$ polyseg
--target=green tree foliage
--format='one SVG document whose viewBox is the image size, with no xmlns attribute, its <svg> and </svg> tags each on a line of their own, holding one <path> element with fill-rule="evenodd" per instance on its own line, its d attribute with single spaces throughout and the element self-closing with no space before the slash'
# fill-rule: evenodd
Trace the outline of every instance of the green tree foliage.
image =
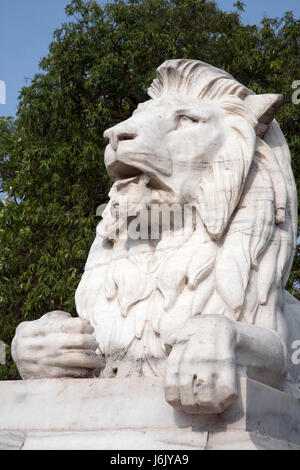
<svg viewBox="0 0 300 470">
<path fill-rule="evenodd" d="M 280 92 L 285 95 L 285 102 L 277 118 L 289 142 L 293 158 L 293 167 L 299 190 L 300 180 L 300 105 L 291 104 L 292 82 L 300 78 L 300 22 L 290 13 L 279 19 L 264 19 L 260 26 L 243 26 L 238 13 L 244 7 L 242 2 L 237 2 L 233 13 L 224 13 L 210 0 L 128 0 L 110 1 L 102 8 L 98 3 L 73 0 L 66 9 L 71 20 L 56 31 L 47 56 L 40 63 L 41 72 L 21 91 L 17 121 L 0 119 L 0 174 L 2 191 L 11 191 L 11 201 L 0 207 L 1 224 L 0 229 L 0 338 L 10 345 L 16 326 L 23 320 L 33 320 L 52 309 L 62 309 L 75 314 L 74 295 L 95 231 L 97 220 L 95 214 L 97 206 L 106 200 L 110 182 L 105 173 L 103 158 L 105 143 L 102 136 L 105 129 L 129 116 L 138 103 L 147 99 L 146 90 L 154 77 L 156 68 L 166 59 L 183 57 L 203 60 L 228 71 L 257 93 Z M 294 264 L 289 286 L 290 291 L 299 297 L 300 263 L 299 253 Z M 10 358 L 6 367 L 0 367 L 0 379 L 12 379 L 18 376 Z"/>
</svg>

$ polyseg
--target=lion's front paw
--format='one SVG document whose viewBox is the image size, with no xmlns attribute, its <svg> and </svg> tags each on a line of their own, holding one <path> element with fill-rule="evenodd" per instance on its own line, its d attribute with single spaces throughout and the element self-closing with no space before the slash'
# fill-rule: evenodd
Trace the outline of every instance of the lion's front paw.
<svg viewBox="0 0 300 470">
<path fill-rule="evenodd" d="M 198 319 L 197 323 L 180 332 L 172 349 L 168 358 L 165 383 L 165 396 L 168 403 L 174 407 L 189 413 L 221 413 L 237 399 L 237 375 L 233 345 L 233 332 L 228 328 L 229 324 L 221 320 L 219 324 L 213 318 L 203 319 Z"/>
<path fill-rule="evenodd" d="M 86 321 L 79 318 L 73 318 L 67 312 L 54 311 L 46 314 L 38 320 L 21 323 L 17 328 L 15 337 L 12 344 L 12 352 L 13 358 L 23 379 L 62 378 L 66 377 L 79 378 L 85 378 L 92 377 L 98 373 L 104 366 L 104 358 L 96 353 L 98 346 L 97 342 L 93 335 L 93 327 Z"/>
</svg>

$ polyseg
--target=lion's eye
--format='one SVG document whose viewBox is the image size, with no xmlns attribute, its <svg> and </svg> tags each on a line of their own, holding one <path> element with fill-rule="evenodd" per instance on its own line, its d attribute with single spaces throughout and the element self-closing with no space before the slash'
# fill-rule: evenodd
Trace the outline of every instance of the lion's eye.
<svg viewBox="0 0 300 470">
<path fill-rule="evenodd" d="M 200 121 L 199 120 L 197 117 L 185 115 L 180 115 L 179 118 L 178 127 L 180 128 L 184 127 L 188 127 L 192 125 L 196 124 Z"/>
<path fill-rule="evenodd" d="M 185 116 L 181 116 L 181 121 L 193 122 L 194 123 L 198 122 L 198 119 L 196 118 L 184 115 Z"/>
</svg>

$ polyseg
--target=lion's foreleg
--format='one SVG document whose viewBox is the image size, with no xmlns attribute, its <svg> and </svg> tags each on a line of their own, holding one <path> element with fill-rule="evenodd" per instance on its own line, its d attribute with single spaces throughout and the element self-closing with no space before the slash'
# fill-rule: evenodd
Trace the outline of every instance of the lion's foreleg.
<svg viewBox="0 0 300 470">
<path fill-rule="evenodd" d="M 285 349 L 278 334 L 271 330 L 239 322 L 232 321 L 221 315 L 207 315 L 194 317 L 188 321 L 183 329 L 173 335 L 168 345 L 170 352 L 167 363 L 165 386 L 166 399 L 172 406 L 190 413 L 219 413 L 235 401 L 238 395 L 237 376 L 246 376 L 263 383 L 278 388 L 282 388 L 286 372 L 286 358 Z"/>
<path fill-rule="evenodd" d="M 242 374 L 244 373 L 247 377 L 265 384 L 279 389 L 283 388 L 285 378 L 287 370 L 286 349 L 281 338 L 275 331 L 257 326 L 239 322 L 233 323 L 237 334 L 235 348 L 235 358 L 238 370 Z"/>
</svg>

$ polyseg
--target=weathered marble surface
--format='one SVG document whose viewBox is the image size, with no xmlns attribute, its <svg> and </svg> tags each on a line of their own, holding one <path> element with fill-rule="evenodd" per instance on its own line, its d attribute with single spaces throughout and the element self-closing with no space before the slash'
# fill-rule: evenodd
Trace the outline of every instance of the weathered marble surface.
<svg viewBox="0 0 300 470">
<path fill-rule="evenodd" d="M 248 379 L 241 379 L 239 386 L 240 390 L 240 399 L 222 414 L 205 416 L 188 414 L 175 410 L 163 400 L 163 383 L 161 379 L 140 378 L 95 380 L 61 379 L 0 383 L 0 447 L 5 448 L 42 449 L 74 449 L 78 448 L 118 450 L 125 449 L 221 449 L 300 448 L 300 410 L 297 400 L 286 394 Z"/>
</svg>

